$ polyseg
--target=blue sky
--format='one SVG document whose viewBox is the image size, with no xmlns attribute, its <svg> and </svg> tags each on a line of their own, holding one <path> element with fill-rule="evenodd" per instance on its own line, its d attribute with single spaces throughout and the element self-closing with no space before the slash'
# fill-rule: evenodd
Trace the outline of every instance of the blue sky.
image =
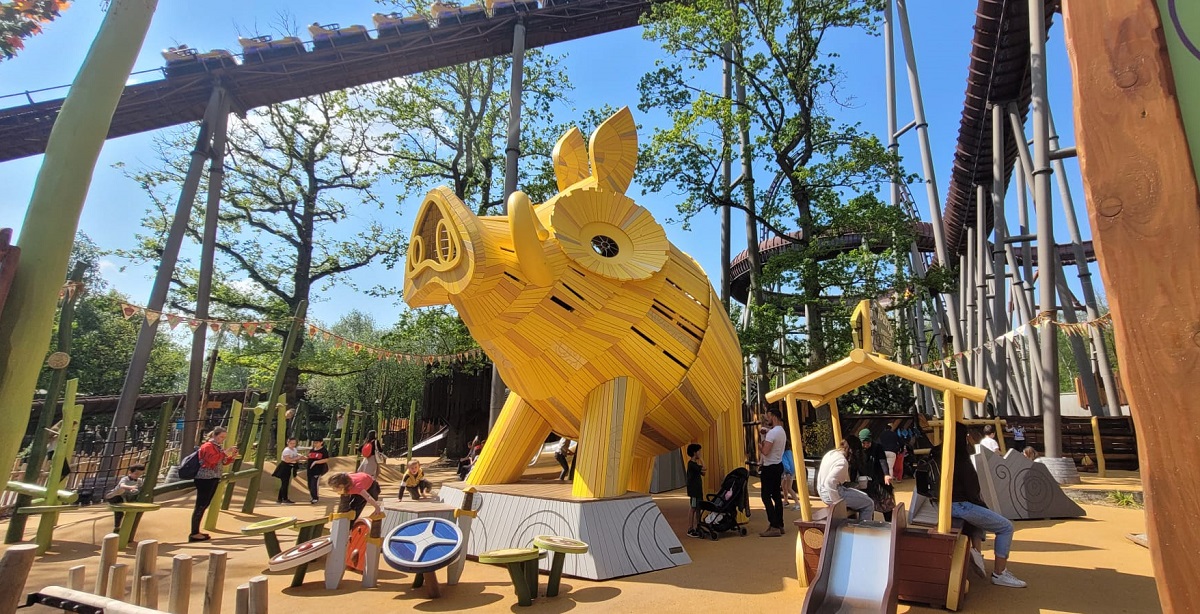
<svg viewBox="0 0 1200 614">
<path fill-rule="evenodd" d="M 134 71 L 153 70 L 163 65 L 159 50 L 183 43 L 202 50 L 222 48 L 238 51 L 237 35 L 276 33 L 280 13 L 286 10 L 299 23 L 370 24 L 371 13 L 391 10 L 368 0 L 344 0 L 340 2 L 261 0 L 254 2 L 211 0 L 204 2 L 161 2 Z M 909 5 L 934 158 L 938 193 L 945 198 L 963 102 L 975 3 L 914 0 Z M 570 96 L 576 111 L 560 110 L 557 117 L 562 121 L 604 104 L 637 106 L 637 82 L 662 53 L 655 43 L 642 40 L 640 27 L 551 47 L 552 52 L 565 56 L 565 65 L 575 89 Z M 149 201 L 137 186 L 112 165 L 121 161 L 135 168 L 154 162 L 153 132 L 111 140 L 103 148 L 79 227 L 104 249 L 130 247 Z M 27 41 L 27 47 L 15 60 L 0 62 L 0 96 L 68 84 L 73 79 L 103 16 L 98 2 L 76 2 L 41 35 Z M 853 94 L 853 106 L 838 113 L 841 120 L 859 123 L 882 138 L 886 130 L 883 39 L 857 35 L 836 40 L 843 70 L 847 76 L 843 91 Z M 41 156 L 0 163 L 0 225 L 19 229 L 41 160 Z M 1070 74 L 1060 26 L 1056 23 L 1049 42 L 1050 94 L 1063 147 L 1074 143 Z M 403 308 L 398 299 L 368 297 L 347 289 L 333 288 L 309 310 L 319 320 L 329 324 L 354 307 L 369 312 L 381 324 L 392 323 Z M 698 260 L 715 283 L 719 270 L 716 214 L 695 219 L 690 232 L 674 224 L 666 228 L 669 237 Z M 150 266 L 127 266 L 128 262 L 110 256 L 102 265 L 104 276 L 135 303 L 145 304 L 154 272 Z M 1085 238 L 1090 237 L 1076 162 L 1068 159 L 1067 170 Z M 408 230 L 413 222 L 414 206 L 369 213 L 385 223 Z M 637 197 L 662 221 L 676 213 L 671 195 Z M 920 157 L 914 132 L 903 137 L 900 149 L 909 172 L 920 172 Z M 355 273 L 364 288 L 389 275 L 400 285 L 400 270 L 387 271 L 380 266 Z M 912 117 L 904 73 L 898 75 L 899 125 L 904 126 Z M 660 114 L 634 111 L 646 134 L 664 120 Z M 1060 243 L 1068 240 L 1060 203 L 1055 193 L 1056 236 Z M 745 248 L 741 215 L 734 212 L 734 253 Z M 930 215 L 922 186 L 911 186 L 922 217 Z M 30 94 L 38 101 L 61 97 L 65 90 Z M 0 108 L 24 103 L 24 96 L 0 99 Z M 1015 199 L 1009 198 L 1010 229 L 1016 229 Z M 136 81 L 157 78 L 157 73 L 133 76 Z"/>
</svg>

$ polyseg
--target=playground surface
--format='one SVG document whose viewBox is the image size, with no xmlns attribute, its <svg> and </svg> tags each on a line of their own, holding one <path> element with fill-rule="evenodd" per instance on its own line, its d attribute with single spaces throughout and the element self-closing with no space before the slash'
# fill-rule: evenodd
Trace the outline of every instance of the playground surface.
<svg viewBox="0 0 1200 614">
<path fill-rule="evenodd" d="M 750 495 L 753 512 L 748 538 L 728 533 L 718 541 L 686 538 L 688 502 L 683 489 L 653 496 L 693 559 L 691 564 L 652 573 L 600 582 L 565 577 L 559 597 L 537 599 L 531 608 L 518 608 L 506 569 L 469 562 L 458 586 L 444 586 L 441 599 L 428 600 L 424 590 L 410 588 L 412 577 L 381 565 L 379 587 L 360 590 L 358 574 L 348 573 L 337 591 L 324 590 L 321 571 L 311 572 L 304 587 L 288 588 L 292 572 L 269 573 L 263 539 L 239 534 L 241 526 L 280 515 L 311 519 L 330 512 L 337 499 L 324 488 L 320 505 L 276 506 L 271 480 L 266 480 L 256 514 L 240 514 L 240 488 L 230 512 L 223 513 L 210 543 L 186 544 L 186 527 L 194 499 L 188 493 L 164 501 L 164 508 L 143 519 L 138 538 L 159 540 L 160 593 L 166 595 L 171 556 L 189 553 L 195 557 L 191 611 L 200 612 L 208 551 L 223 550 L 229 553 L 223 609 L 232 612 L 236 587 L 257 574 L 269 577 L 269 606 L 272 612 L 334 611 L 352 602 L 356 611 L 411 610 L 423 611 L 644 612 L 685 611 L 703 607 L 707 611 L 767 611 L 798 608 L 805 594 L 796 582 L 794 521 L 800 512 L 786 510 L 788 534 L 782 538 L 758 538 L 756 533 L 766 528 L 756 479 L 752 478 Z M 1018 522 L 1009 568 L 1030 585 L 1027 589 L 1004 589 L 974 577 L 961 612 L 1152 612 L 1160 610 L 1148 550 L 1127 541 L 1125 534 L 1145 532 L 1144 510 L 1085 503 L 1086 519 Z M 64 585 L 69 567 L 87 565 L 87 587 L 93 583 L 100 541 L 111 527 L 111 516 L 101 505 L 62 514 L 51 552 L 36 561 L 26 586 L 27 593 L 48 585 Z M 1137 474 L 1127 473 L 1101 479 L 1084 474 L 1085 486 L 1095 490 L 1131 490 Z M 393 460 L 381 468 L 384 500 L 395 500 L 401 461 Z M 428 469 L 427 475 L 436 484 L 456 480 L 451 468 Z M 897 500 L 908 502 L 913 480 L 907 480 L 897 489 Z M 353 459 L 335 459 L 334 470 L 350 470 Z M 285 547 L 296 539 L 292 530 L 279 533 Z M 549 480 L 551 471 L 534 469 L 526 474 Z M 940 611 L 900 604 L 900 612 Z M 122 562 L 132 562 L 133 546 L 121 554 Z M 991 568 L 991 540 L 983 548 Z M 303 486 L 297 479 L 292 487 L 294 494 Z M 421 459 L 427 466 L 437 459 Z M 540 576 L 543 592 L 547 576 Z"/>
</svg>

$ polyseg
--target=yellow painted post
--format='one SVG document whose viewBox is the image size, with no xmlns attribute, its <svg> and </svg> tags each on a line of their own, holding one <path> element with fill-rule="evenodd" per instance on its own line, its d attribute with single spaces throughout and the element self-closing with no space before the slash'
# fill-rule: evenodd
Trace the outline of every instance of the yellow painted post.
<svg viewBox="0 0 1200 614">
<path fill-rule="evenodd" d="M 1001 456 L 1005 456 L 1007 448 L 1006 445 L 1004 428 L 1005 422 L 998 416 L 994 418 L 994 428 L 996 432 L 997 440 L 999 447 L 999 452 Z"/>
<path fill-rule="evenodd" d="M 840 420 L 839 411 L 836 398 L 831 398 L 828 403 L 830 409 L 835 448 L 836 447 L 840 447 L 843 436 Z"/>
<path fill-rule="evenodd" d="M 949 533 L 951 526 L 951 512 L 953 476 L 956 446 L 958 445 L 958 436 L 956 432 L 957 421 L 962 415 L 959 398 L 953 390 L 944 390 L 944 396 L 943 443 L 938 507 L 938 532 L 944 534 Z"/>
<path fill-rule="evenodd" d="M 1091 422 L 1092 430 L 1097 467 L 1098 476 L 1102 478 L 1106 476 L 1106 468 L 1101 436 L 1100 431 L 1098 417 L 1092 415 Z"/>
<path fill-rule="evenodd" d="M 216 530 L 216 526 L 222 506 L 219 502 L 223 502 L 226 489 L 233 487 L 223 480 L 218 483 L 217 489 L 213 497 L 213 501 L 218 503 L 210 505 L 206 514 L 204 525 L 205 530 Z M 227 441 L 237 442 L 242 405 L 239 401 L 233 399 L 230 417 L 227 426 Z"/>
<path fill-rule="evenodd" d="M 277 430 L 276 435 L 276 444 L 277 462 L 282 462 L 282 453 L 283 449 L 286 445 L 289 424 L 286 415 L 287 410 L 285 394 L 279 394 L 275 407 L 277 412 L 276 421 Z"/>
<path fill-rule="evenodd" d="M 801 493 L 800 500 L 802 521 L 812 521 L 812 512 L 807 487 L 807 477 L 804 462 L 804 450 L 800 427 L 800 419 L 795 396 L 789 393 L 786 398 L 786 406 L 789 424 L 789 428 L 798 485 L 798 489 Z"/>
<path fill-rule="evenodd" d="M 804 463 L 803 443 L 801 438 L 799 413 L 797 409 L 795 395 L 789 393 L 786 397 L 786 408 L 789 426 L 789 434 L 792 444 L 792 450 L 796 472 L 797 486 L 800 493 L 801 518 L 805 521 L 811 521 L 812 517 L 811 505 L 809 500 L 807 484 L 807 476 Z M 802 588 L 807 587 L 809 583 L 804 563 L 804 546 L 801 532 L 797 531 L 795 547 L 796 566 L 798 582 Z"/>
</svg>

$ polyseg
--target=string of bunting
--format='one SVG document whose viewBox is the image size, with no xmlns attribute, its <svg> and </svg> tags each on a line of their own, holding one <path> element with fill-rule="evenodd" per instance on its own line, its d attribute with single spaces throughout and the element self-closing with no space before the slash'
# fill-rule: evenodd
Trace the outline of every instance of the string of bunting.
<svg viewBox="0 0 1200 614">
<path fill-rule="evenodd" d="M 1065 334 L 1073 336 L 1089 336 L 1091 328 L 1105 329 L 1112 325 L 1112 317 L 1109 313 L 1092 320 L 1073 323 L 1056 321 L 1052 321 L 1047 314 L 1041 314 L 1028 323 L 1021 325 L 1006 333 L 979 346 L 958 352 L 943 358 L 933 360 L 923 364 L 912 364 L 911 367 L 924 370 L 935 367 L 949 367 L 959 358 L 965 358 L 969 360 L 986 350 L 990 351 L 997 346 L 1003 346 L 1018 338 L 1023 338 L 1030 328 L 1040 329 L 1049 323 L 1063 330 Z"/>
<path fill-rule="evenodd" d="M 121 303 L 122 316 L 128 320 L 141 313 L 143 319 L 152 326 L 166 323 L 173 331 L 179 324 L 186 324 L 193 332 L 201 326 L 206 326 L 215 334 L 223 330 L 238 335 L 254 336 L 259 333 L 271 333 L 276 325 L 286 325 L 292 323 L 291 319 L 281 320 L 232 321 L 217 319 L 200 319 L 178 314 L 161 312 L 128 303 Z M 446 355 L 410 354 L 361 343 L 333 333 L 305 320 L 303 324 L 309 337 L 331 342 L 335 348 L 345 348 L 358 353 L 366 353 L 377 360 L 393 360 L 400 364 L 417 363 L 432 364 L 436 363 L 457 362 L 482 358 L 484 354 L 480 348 Z"/>
</svg>

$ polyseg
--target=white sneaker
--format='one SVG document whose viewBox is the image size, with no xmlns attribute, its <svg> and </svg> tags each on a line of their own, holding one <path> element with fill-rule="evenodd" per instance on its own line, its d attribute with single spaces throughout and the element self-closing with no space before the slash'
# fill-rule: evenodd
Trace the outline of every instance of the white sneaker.
<svg viewBox="0 0 1200 614">
<path fill-rule="evenodd" d="M 971 569 L 981 578 L 986 578 L 987 574 L 982 554 L 974 548 L 969 548 L 969 552 L 971 557 Z"/>
<path fill-rule="evenodd" d="M 1016 588 L 1023 588 L 1027 586 L 1027 583 L 1015 577 L 1007 569 L 999 574 L 993 573 L 991 577 L 992 583 L 1001 586 Z"/>
</svg>

